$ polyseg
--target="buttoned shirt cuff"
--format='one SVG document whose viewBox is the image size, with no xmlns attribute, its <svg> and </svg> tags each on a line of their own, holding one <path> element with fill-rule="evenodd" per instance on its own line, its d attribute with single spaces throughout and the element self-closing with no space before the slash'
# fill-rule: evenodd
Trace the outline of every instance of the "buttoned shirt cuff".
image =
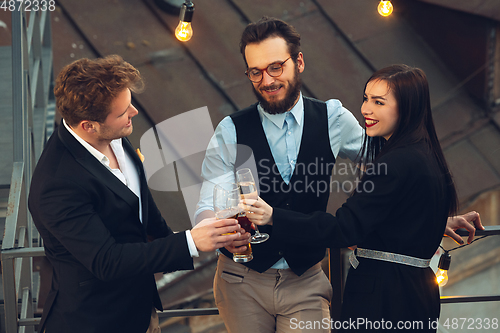
<svg viewBox="0 0 500 333">
<path fill-rule="evenodd" d="M 190 230 L 186 230 L 186 237 L 188 245 L 189 250 L 191 257 L 199 257 L 199 253 L 197 249 L 194 241 L 191 234 Z"/>
</svg>

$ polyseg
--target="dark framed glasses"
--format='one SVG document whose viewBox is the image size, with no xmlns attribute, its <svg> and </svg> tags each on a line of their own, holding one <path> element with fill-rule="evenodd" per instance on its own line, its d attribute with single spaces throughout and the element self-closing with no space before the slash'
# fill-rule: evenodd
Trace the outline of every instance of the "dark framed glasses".
<svg viewBox="0 0 500 333">
<path fill-rule="evenodd" d="M 272 77 L 276 77 L 280 76 L 283 72 L 283 66 L 285 62 L 291 58 L 291 56 L 279 64 L 279 62 L 278 62 L 270 64 L 267 68 L 263 69 L 254 68 L 248 69 L 245 73 L 251 82 L 257 83 L 261 81 L 263 77 L 263 72 L 266 71 L 268 75 Z"/>
</svg>

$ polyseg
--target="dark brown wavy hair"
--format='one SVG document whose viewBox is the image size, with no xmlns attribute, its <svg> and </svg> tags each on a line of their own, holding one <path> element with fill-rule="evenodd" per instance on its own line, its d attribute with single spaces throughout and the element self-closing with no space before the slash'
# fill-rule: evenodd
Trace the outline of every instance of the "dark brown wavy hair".
<svg viewBox="0 0 500 333">
<path fill-rule="evenodd" d="M 425 73 L 420 69 L 401 64 L 386 67 L 375 72 L 366 82 L 364 92 L 368 83 L 374 81 L 385 81 L 393 93 L 397 102 L 399 113 L 399 117 L 395 131 L 387 141 L 382 137 L 368 137 L 365 132 L 364 144 L 359 156 L 365 156 L 361 163 L 366 166 L 374 163 L 380 157 L 394 149 L 418 142 L 425 142 L 436 159 L 446 182 L 446 190 L 449 199 L 448 216 L 456 215 L 459 206 L 455 186 L 436 133 L 432 115 L 428 82 Z"/>
<path fill-rule="evenodd" d="M 144 83 L 138 70 L 117 55 L 112 55 L 105 57 L 92 60 L 84 58 L 76 61 L 64 67 L 58 76 L 56 80 L 54 91 L 57 109 L 61 112 L 62 116 L 69 125 L 75 127 L 83 120 L 95 121 L 103 123 L 110 112 L 110 104 L 123 90 L 127 88 L 136 93 L 142 92 L 144 88 Z"/>
<path fill-rule="evenodd" d="M 300 51 L 300 35 L 293 26 L 279 19 L 271 17 L 264 16 L 259 21 L 248 24 L 242 34 L 240 42 L 240 51 L 242 54 L 246 65 L 247 64 L 245 56 L 245 47 L 249 44 L 259 43 L 271 37 L 281 37 L 287 42 L 289 53 L 295 63 Z"/>
</svg>

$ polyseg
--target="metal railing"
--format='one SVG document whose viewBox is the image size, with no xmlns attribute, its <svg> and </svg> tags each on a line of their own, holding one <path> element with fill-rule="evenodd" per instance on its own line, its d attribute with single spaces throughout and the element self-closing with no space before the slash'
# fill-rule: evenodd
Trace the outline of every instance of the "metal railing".
<svg viewBox="0 0 500 333">
<path fill-rule="evenodd" d="M 49 11 L 25 11 L 26 3 L 21 2 L 19 10 L 12 11 L 12 99 L 13 133 L 13 166 L 1 253 L 4 296 L 5 326 L 6 332 L 34 332 L 34 326 L 30 323 L 34 321 L 34 310 L 36 306 L 37 295 L 33 295 L 33 256 L 44 256 L 38 234 L 28 211 L 27 202 L 33 168 L 42 150 L 46 135 L 45 128 L 50 86 L 53 78 L 52 71 L 52 46 Z M 34 238 L 37 246 L 34 248 Z"/>
<path fill-rule="evenodd" d="M 331 249 L 329 253 L 329 273 L 330 281 L 335 291 L 343 291 L 343 275 L 342 271 L 343 263 L 341 253 L 339 249 Z M 217 308 L 202 308 L 198 309 L 185 309 L 167 310 L 158 313 L 159 318 L 186 317 L 210 315 L 218 315 L 219 313 Z M 500 295 L 478 295 L 474 296 L 441 296 L 441 304 L 462 303 L 483 302 L 500 301 Z M 340 320 L 340 311 L 342 299 L 342 292 L 335 292 L 332 300 L 331 309 L 331 316 L 333 320 Z M 486 236 L 500 235 L 500 226 L 487 226 L 484 231 L 480 230 L 476 230 L 476 236 Z M 458 230 L 457 233 L 462 236 L 468 236 L 468 232 L 465 230 Z"/>
<path fill-rule="evenodd" d="M 500 295 L 478 295 L 474 296 L 441 296 L 441 304 L 460 303 L 482 302 L 495 301 L 500 301 Z M 487 236 L 500 235 L 500 226 L 488 226 L 483 230 L 476 230 L 475 235 L 478 236 Z M 457 233 L 462 236 L 468 236 L 468 232 L 465 230 L 458 230 Z"/>
<path fill-rule="evenodd" d="M 211 315 L 219 315 L 218 308 L 201 308 L 199 309 L 183 309 L 167 310 L 158 313 L 159 318 L 187 317 Z M 330 262 L 329 272 L 331 283 L 335 290 L 342 290 L 342 262 L 339 258 L 341 253 L 336 250 L 330 252 L 329 258 Z M 500 295 L 480 295 L 478 296 L 441 296 L 441 304 L 479 302 L 500 301 Z M 44 256 L 43 248 L 18 249 L 13 255 L 8 252 L 1 256 L 9 259 L 23 257 Z M 332 319 L 340 318 L 341 293 L 334 293 L 338 296 L 332 301 L 331 312 Z M 36 325 L 40 322 L 40 318 L 30 318 L 22 316 L 22 311 L 28 311 L 21 309 L 21 317 L 19 321 L 19 326 L 32 326 Z M 476 231 L 477 236 L 490 235 L 500 235 L 500 226 L 487 226 L 484 231 Z M 458 234 L 464 236 L 468 235 L 467 231 L 459 229 Z M 28 297 L 28 295 L 23 294 L 23 297 Z"/>
</svg>

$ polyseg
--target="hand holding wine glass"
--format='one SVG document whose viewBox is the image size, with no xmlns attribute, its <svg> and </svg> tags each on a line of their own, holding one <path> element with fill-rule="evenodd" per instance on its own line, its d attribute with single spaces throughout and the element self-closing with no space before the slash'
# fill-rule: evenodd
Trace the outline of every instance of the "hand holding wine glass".
<svg viewBox="0 0 500 333">
<path fill-rule="evenodd" d="M 213 201 L 214 211 L 217 219 L 222 219 L 231 218 L 238 219 L 238 222 L 245 231 L 250 232 L 250 224 L 246 218 L 243 221 L 240 216 L 241 210 L 239 205 L 240 201 L 240 190 L 238 185 L 234 183 L 221 183 L 214 186 Z M 236 262 L 247 262 L 253 259 L 252 251 L 250 243 L 248 243 L 247 250 L 243 252 L 233 253 L 233 260 Z"/>
<path fill-rule="evenodd" d="M 236 178 L 240 187 L 241 199 L 252 199 L 257 200 L 258 198 L 257 188 L 256 187 L 254 178 L 250 169 L 249 168 L 245 168 L 236 171 Z M 265 233 L 260 233 L 256 225 L 255 225 L 255 233 L 252 237 L 250 243 L 255 244 L 261 243 L 265 241 L 269 238 L 269 235 Z"/>
<path fill-rule="evenodd" d="M 242 231 L 240 225 L 234 219 L 217 219 L 213 217 L 211 218 L 205 218 L 193 227 L 190 231 L 193 240 L 198 251 L 210 252 L 222 247 L 231 246 L 242 236 L 238 236 Z"/>
</svg>

